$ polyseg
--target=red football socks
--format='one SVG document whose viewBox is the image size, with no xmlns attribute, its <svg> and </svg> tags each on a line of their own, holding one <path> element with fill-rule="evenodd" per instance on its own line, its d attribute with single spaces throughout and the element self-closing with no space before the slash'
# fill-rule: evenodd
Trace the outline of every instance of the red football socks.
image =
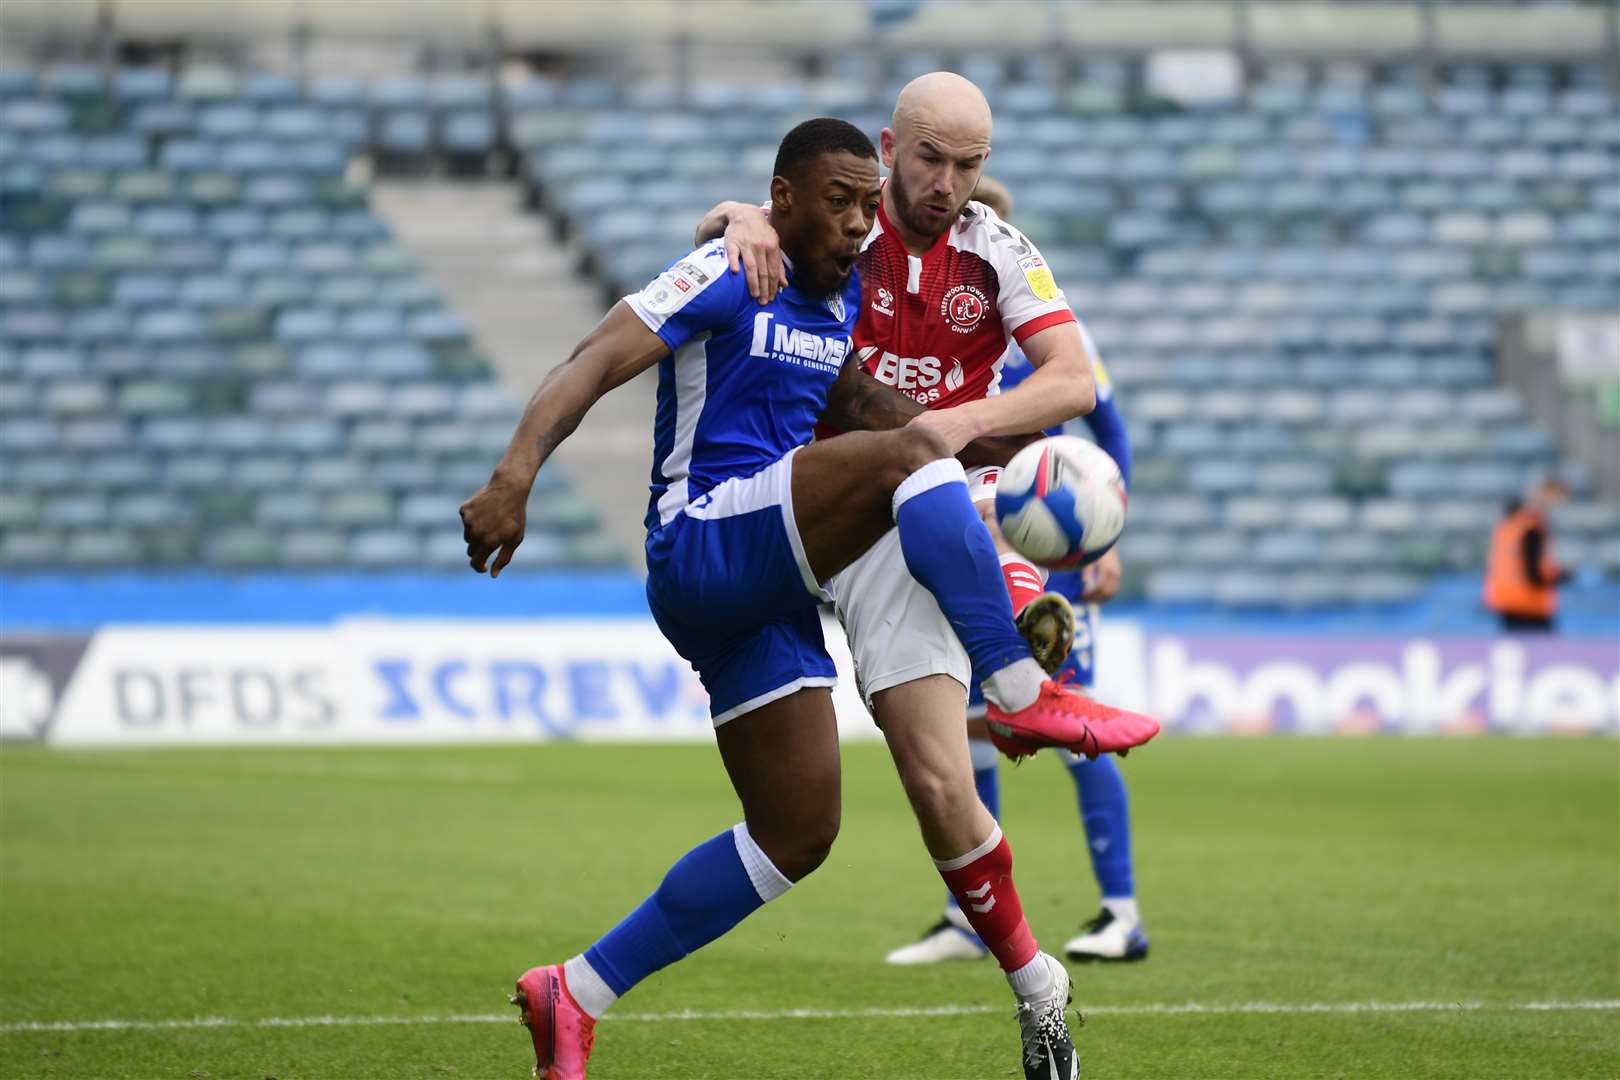
<svg viewBox="0 0 1620 1080">
<path fill-rule="evenodd" d="M 1015 618 L 1029 602 L 1044 591 L 1044 581 L 1040 570 L 1021 555 L 1004 553 L 1001 557 L 1001 567 L 1012 604 Z"/>
<path fill-rule="evenodd" d="M 1004 971 L 1011 972 L 1024 968 L 1035 956 L 1039 948 L 1025 919 L 1012 875 L 1012 852 L 998 825 L 984 843 L 959 858 L 935 862 L 941 875 L 969 923 Z"/>
</svg>

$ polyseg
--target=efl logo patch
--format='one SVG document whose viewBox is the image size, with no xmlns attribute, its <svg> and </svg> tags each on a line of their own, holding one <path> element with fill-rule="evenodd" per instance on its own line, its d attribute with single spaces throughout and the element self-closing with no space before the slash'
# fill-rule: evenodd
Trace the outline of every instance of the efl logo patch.
<svg viewBox="0 0 1620 1080">
<path fill-rule="evenodd" d="M 1057 295 L 1058 291 L 1051 271 L 1039 255 L 1033 255 L 1019 260 L 1019 265 L 1034 295 L 1043 302 L 1051 302 Z"/>
<path fill-rule="evenodd" d="M 941 314 L 946 320 L 952 331 L 964 334 L 971 333 L 983 319 L 987 308 L 986 295 L 976 287 L 964 284 L 955 286 L 946 292 L 941 304 Z"/>
<path fill-rule="evenodd" d="M 676 309 L 678 297 L 667 287 L 661 286 L 654 291 L 644 294 L 643 302 L 649 312 L 660 315 L 670 315 Z"/>
</svg>

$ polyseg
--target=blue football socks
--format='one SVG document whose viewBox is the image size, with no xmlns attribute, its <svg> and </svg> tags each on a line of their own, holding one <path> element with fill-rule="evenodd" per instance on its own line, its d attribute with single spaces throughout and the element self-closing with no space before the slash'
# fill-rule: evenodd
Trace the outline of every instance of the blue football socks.
<svg viewBox="0 0 1620 1080">
<path fill-rule="evenodd" d="M 975 788 L 981 801 L 998 822 L 1000 818 L 999 766 L 994 763 L 984 768 L 975 768 L 974 775 Z"/>
<path fill-rule="evenodd" d="M 616 998 L 653 973 L 725 934 L 760 906 L 784 892 L 792 885 L 759 849 L 743 824 L 701 843 L 675 863 L 653 894 L 585 952 L 584 960 Z"/>
<path fill-rule="evenodd" d="M 1129 898 L 1134 896 L 1134 884 L 1128 797 L 1122 774 L 1112 755 L 1102 755 L 1092 762 L 1078 756 L 1067 765 L 1074 781 L 1092 867 L 1103 898 Z"/>
<path fill-rule="evenodd" d="M 1017 632 L 1000 562 L 993 542 L 969 496 L 963 467 L 954 459 L 938 459 L 913 473 L 894 491 L 893 506 L 904 558 L 911 575 L 932 593 L 969 655 L 976 683 L 982 683 L 993 674 L 1022 659 L 1031 659 L 1030 649 Z"/>
</svg>

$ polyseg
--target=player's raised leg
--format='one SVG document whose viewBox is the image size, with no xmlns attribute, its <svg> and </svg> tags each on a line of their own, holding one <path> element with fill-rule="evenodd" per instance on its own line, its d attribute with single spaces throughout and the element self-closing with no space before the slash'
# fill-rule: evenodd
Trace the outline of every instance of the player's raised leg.
<svg viewBox="0 0 1620 1080">
<path fill-rule="evenodd" d="M 582 1080 L 594 1039 L 594 1023 L 617 999 L 646 978 L 726 933 L 763 904 L 781 895 L 823 862 L 839 829 L 839 767 L 836 722 L 827 688 L 804 688 L 722 724 L 716 731 L 722 759 L 743 807 L 743 821 L 692 848 L 674 864 L 651 895 L 594 944 L 565 963 L 529 970 L 519 980 L 515 1000 L 532 1035 L 536 1057 L 535 1075 L 552 1080 Z"/>
<path fill-rule="evenodd" d="M 998 554 L 969 495 L 966 475 L 939 434 L 914 424 L 898 430 L 850 433 L 810 444 L 795 456 L 792 487 L 793 507 L 809 573 L 824 582 L 877 542 L 892 525 L 897 528 L 905 563 L 914 578 L 932 593 L 968 655 L 976 682 L 984 689 L 990 719 L 1030 746 L 1059 745 L 1088 756 L 1140 746 L 1158 732 L 1158 723 L 1148 717 L 1102 705 L 1049 681 L 1015 627 Z"/>
</svg>

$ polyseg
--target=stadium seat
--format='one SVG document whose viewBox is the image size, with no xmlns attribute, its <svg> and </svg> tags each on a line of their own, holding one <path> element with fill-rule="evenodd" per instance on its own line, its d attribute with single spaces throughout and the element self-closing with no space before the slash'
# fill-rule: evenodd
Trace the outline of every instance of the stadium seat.
<svg viewBox="0 0 1620 1080">
<path fill-rule="evenodd" d="M 1409 594 L 1432 568 L 1470 558 L 1500 499 L 1558 458 L 1551 435 L 1529 424 L 1518 396 L 1495 385 L 1491 354 L 1498 312 L 1548 308 L 1612 310 L 1619 304 L 1620 138 L 1602 68 L 1550 62 L 1450 66 L 1431 97 L 1416 65 L 1268 60 L 1246 99 L 1196 114 L 1134 108 L 1135 60 L 1079 56 L 1073 86 L 1046 59 L 970 51 L 958 59 L 994 91 L 999 173 L 1013 184 L 1020 216 L 1108 356 L 1139 450 L 1133 518 L 1148 597 L 1250 604 L 1385 603 Z M 664 265 L 704 206 L 766 185 L 784 112 L 823 108 L 881 125 L 885 105 L 860 81 L 835 76 L 807 85 L 703 82 L 693 106 L 670 104 L 668 87 L 589 76 L 533 78 L 499 90 L 482 75 L 310 80 L 198 67 L 123 70 L 69 65 L 0 75 L 0 310 L 0 445 L 41 478 L 35 454 L 73 444 L 102 475 L 153 489 L 153 501 L 113 507 L 133 514 L 225 481 L 285 500 L 254 505 L 230 543 L 189 534 L 143 557 L 271 565 L 461 565 L 459 533 L 433 518 L 444 499 L 480 484 L 519 404 L 493 383 L 468 342 L 467 329 L 342 176 L 354 150 L 420 167 L 435 156 L 478 158 L 504 137 L 528 154 L 522 169 L 540 204 L 586 247 L 587 263 L 609 289 L 636 288 Z M 521 561 L 537 566 L 608 559 L 592 511 L 563 488 Z M 1173 546 L 1217 527 L 1227 580 L 1177 578 Z M 0 500 L 0 557 L 40 558 L 42 540 L 71 545 L 75 526 L 7 525 Z M 1397 563 L 1377 577 L 1293 569 L 1308 558 L 1359 571 L 1380 565 L 1366 550 L 1376 534 Z M 117 539 L 74 549 L 86 561 L 130 549 Z M 1403 543 L 1428 527 L 1452 540 Z M 1581 533 L 1577 553 L 1610 551 Z M 1618 524 L 1584 509 L 1596 533 Z"/>
</svg>

